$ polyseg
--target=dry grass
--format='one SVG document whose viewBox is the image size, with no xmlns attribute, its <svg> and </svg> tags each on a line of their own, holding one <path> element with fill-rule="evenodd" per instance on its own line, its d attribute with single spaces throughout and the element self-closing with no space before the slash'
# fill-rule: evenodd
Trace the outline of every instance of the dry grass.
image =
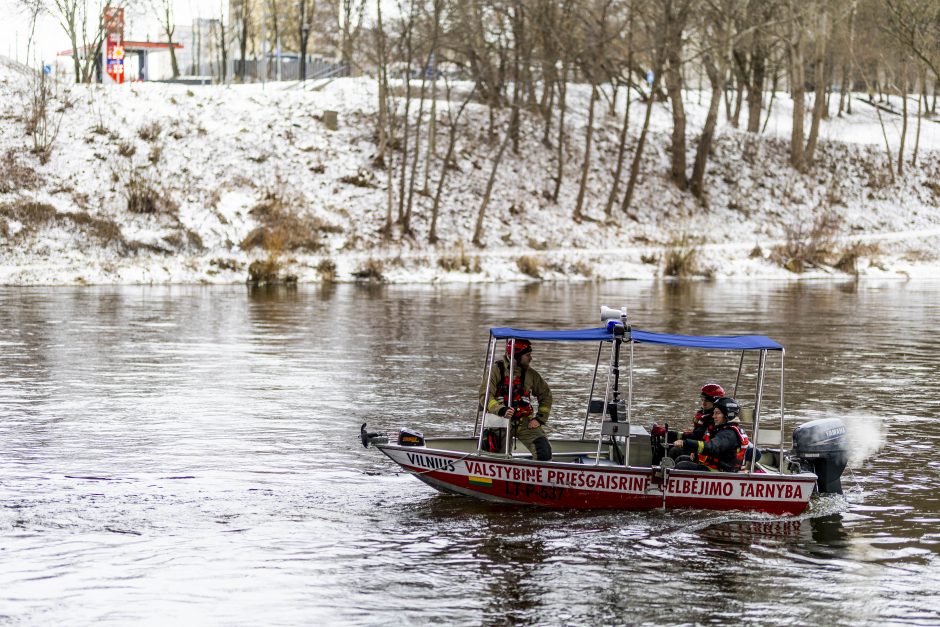
<svg viewBox="0 0 940 627">
<path fill-rule="evenodd" d="M 778 265 L 794 273 L 801 273 L 809 268 L 830 265 L 837 259 L 835 239 L 841 225 L 837 215 L 830 211 L 825 211 L 817 215 L 811 227 L 802 222 L 785 226 L 786 243 L 772 248 L 770 258 Z"/>
<path fill-rule="evenodd" d="M 145 171 L 138 169 L 132 171 L 123 187 L 123 191 L 127 204 L 127 210 L 133 213 L 154 215 L 159 214 L 177 215 L 179 207 L 168 191 L 162 190 L 158 184 Z"/>
<path fill-rule="evenodd" d="M 542 263 L 538 258 L 531 256 L 522 256 L 516 259 L 516 263 L 517 267 L 522 274 L 535 278 L 541 278 Z"/>
<path fill-rule="evenodd" d="M 592 265 L 586 261 L 582 260 L 578 260 L 573 263 L 570 268 L 572 273 L 583 276 L 587 278 L 593 278 L 594 274 L 594 269 Z"/>
<path fill-rule="evenodd" d="M 316 268 L 322 282 L 327 283 L 332 283 L 336 281 L 336 265 L 331 259 L 323 259 L 318 264 Z"/>
<path fill-rule="evenodd" d="M 879 266 L 879 258 L 883 252 L 880 246 L 877 242 L 870 243 L 854 242 L 842 250 L 840 255 L 834 266 L 840 271 L 852 274 L 858 275 L 859 271 L 858 265 L 858 261 L 863 258 L 868 258 L 870 266 Z"/>
<path fill-rule="evenodd" d="M 351 274 L 357 279 L 372 282 L 384 282 L 384 277 L 383 273 L 384 267 L 380 260 L 369 258 L 355 271 Z"/>
<path fill-rule="evenodd" d="M 245 237 L 239 245 L 245 251 L 257 248 L 276 254 L 286 251 L 296 251 L 317 252 L 323 247 L 322 236 L 327 233 L 340 233 L 341 229 L 324 221 L 316 216 L 302 215 L 292 206 L 297 201 L 291 202 L 277 191 L 268 191 L 260 202 L 251 209 L 250 213 L 260 224 Z"/>
<path fill-rule="evenodd" d="M 40 177 L 33 169 L 18 162 L 15 152 L 11 149 L 6 152 L 2 160 L 0 160 L 0 194 L 13 193 L 23 190 L 36 189 L 39 185 L 40 181 Z"/>
<path fill-rule="evenodd" d="M 233 259 L 216 258 L 209 261 L 210 265 L 214 266 L 221 271 L 237 271 L 241 270 L 242 266 L 237 260 Z"/>
<path fill-rule="evenodd" d="M 460 241 L 457 252 L 453 255 L 444 255 L 438 258 L 437 263 L 439 267 L 448 272 L 454 272 L 477 273 L 481 272 L 481 266 L 479 256 L 471 256 L 466 253 L 463 243 Z"/>
<path fill-rule="evenodd" d="M 250 265 L 248 271 L 248 282 L 255 285 L 270 285 L 282 282 L 279 275 L 282 268 L 280 262 L 270 256 L 268 259 L 253 261 Z"/>
<path fill-rule="evenodd" d="M 145 141 L 152 142 L 159 138 L 162 131 L 162 127 L 158 121 L 154 121 L 140 127 L 137 132 L 138 136 Z"/>
<path fill-rule="evenodd" d="M 694 239 L 685 234 L 674 237 L 669 241 L 663 255 L 663 276 L 681 278 L 698 274 L 697 255 L 694 245 Z"/>
<path fill-rule="evenodd" d="M 375 182 L 373 173 L 371 171 L 360 168 L 355 175 L 346 175 L 339 178 L 339 182 L 365 188 L 376 188 L 377 186 Z"/>
<path fill-rule="evenodd" d="M 938 260 L 938 254 L 930 250 L 918 249 L 910 249 L 902 257 L 903 260 L 912 263 L 932 262 Z"/>
<path fill-rule="evenodd" d="M 127 140 L 123 140 L 118 143 L 117 151 L 119 155 L 123 157 L 128 158 L 132 157 L 136 152 L 136 148 L 134 144 Z"/>
<path fill-rule="evenodd" d="M 15 237 L 26 238 L 45 228 L 56 226 L 75 228 L 89 238 L 104 246 L 113 246 L 118 250 L 125 253 L 147 248 L 153 248 L 138 242 L 130 242 L 125 239 L 119 225 L 112 220 L 93 216 L 84 211 L 59 213 L 51 204 L 30 201 L 0 204 L 0 218 L 4 219 L 3 224 L 6 225 L 6 220 L 15 220 L 21 224 L 22 228 Z M 9 237 L 9 230 L 6 229 L 5 237 Z"/>
</svg>

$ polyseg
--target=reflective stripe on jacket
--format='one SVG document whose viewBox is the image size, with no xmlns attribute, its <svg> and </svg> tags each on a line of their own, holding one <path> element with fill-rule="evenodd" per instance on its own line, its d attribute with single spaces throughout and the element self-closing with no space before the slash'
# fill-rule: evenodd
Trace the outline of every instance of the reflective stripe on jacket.
<svg viewBox="0 0 940 627">
<path fill-rule="evenodd" d="M 738 472 L 742 467 L 749 441 L 747 436 L 736 420 L 716 427 L 706 435 L 703 441 L 698 442 L 697 455 L 693 460 L 711 469 L 726 472 Z"/>
<path fill-rule="evenodd" d="M 516 410 L 516 417 L 522 417 L 535 413 L 534 418 L 544 425 L 547 421 L 551 410 L 552 398 L 550 389 L 540 375 L 532 368 L 522 368 L 517 365 L 513 370 L 514 382 L 513 406 Z M 495 414 L 504 404 L 507 408 L 510 404 L 506 399 L 509 384 L 508 380 L 510 367 L 508 357 L 501 362 L 495 362 L 491 369 L 489 381 L 489 398 L 486 402 L 486 411 Z M 487 382 L 483 381 L 479 394 L 479 403 L 483 406 Z M 537 410 L 533 411 L 534 404 L 532 400 L 533 395 L 537 400 Z M 503 374 L 502 381 L 500 375 L 501 365 Z"/>
</svg>

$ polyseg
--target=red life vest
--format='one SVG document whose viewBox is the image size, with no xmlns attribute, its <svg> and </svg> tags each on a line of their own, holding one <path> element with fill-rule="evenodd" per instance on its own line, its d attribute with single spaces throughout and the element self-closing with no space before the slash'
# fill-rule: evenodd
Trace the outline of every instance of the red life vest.
<svg viewBox="0 0 940 627">
<path fill-rule="evenodd" d="M 693 460 L 708 467 L 712 470 L 718 470 L 726 472 L 736 472 L 740 471 L 743 465 L 746 450 L 749 444 L 748 438 L 745 432 L 736 424 L 728 424 L 727 427 L 733 430 L 738 440 L 739 445 L 736 451 L 734 462 L 729 467 L 729 464 L 714 456 L 706 455 L 693 456 Z M 709 431 L 705 436 L 703 441 L 708 442 L 715 431 Z"/>
<path fill-rule="evenodd" d="M 527 418 L 533 415 L 534 411 L 531 404 L 529 391 L 525 390 L 522 378 L 524 371 L 520 368 L 514 368 L 512 390 L 513 390 L 511 402 L 507 400 L 507 391 L 509 388 L 509 377 L 505 370 L 503 362 L 497 362 L 500 373 L 499 381 L 496 392 L 496 397 L 503 399 L 504 404 L 510 407 L 514 408 L 513 420 Z"/>
</svg>

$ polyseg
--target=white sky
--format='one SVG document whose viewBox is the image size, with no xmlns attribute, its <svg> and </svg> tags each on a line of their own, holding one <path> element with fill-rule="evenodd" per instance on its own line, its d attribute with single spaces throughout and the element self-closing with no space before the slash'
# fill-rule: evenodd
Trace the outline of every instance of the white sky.
<svg viewBox="0 0 940 627">
<path fill-rule="evenodd" d="M 29 32 L 29 16 L 16 0 L 0 0 L 0 43 L 0 54 L 26 63 L 26 51 Z M 56 53 L 71 47 L 68 38 L 53 16 L 46 14 L 41 17 L 37 25 L 36 33 L 38 62 L 53 59 Z M 175 0 L 176 24 L 188 24 L 193 18 L 214 16 L 218 14 L 220 1 L 227 4 L 227 0 Z M 130 13 L 126 18 L 126 38 L 145 39 L 149 31 L 156 38 L 158 26 L 152 18 L 148 18 L 144 8 L 136 8 L 134 14 L 144 14 L 132 20 Z M 143 7 L 145 0 L 130 0 L 130 4 Z M 89 4 L 97 5 L 96 0 L 89 0 Z"/>
</svg>

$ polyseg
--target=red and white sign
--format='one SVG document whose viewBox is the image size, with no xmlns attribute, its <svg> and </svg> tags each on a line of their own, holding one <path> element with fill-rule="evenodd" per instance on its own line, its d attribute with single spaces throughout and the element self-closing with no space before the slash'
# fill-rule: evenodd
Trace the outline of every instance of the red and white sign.
<svg viewBox="0 0 940 627">
<path fill-rule="evenodd" d="M 124 9 L 107 6 L 104 10 L 103 19 L 105 38 L 105 72 L 112 82 L 124 83 Z"/>
</svg>

